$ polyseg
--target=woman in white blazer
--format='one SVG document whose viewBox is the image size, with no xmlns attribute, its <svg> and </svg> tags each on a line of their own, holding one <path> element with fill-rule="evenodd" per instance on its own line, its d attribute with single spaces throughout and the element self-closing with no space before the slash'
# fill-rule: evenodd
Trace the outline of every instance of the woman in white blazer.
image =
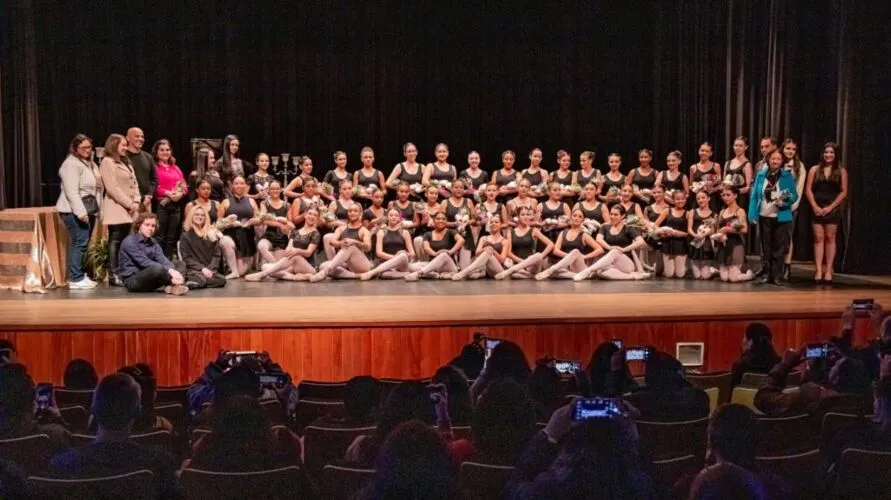
<svg viewBox="0 0 891 500">
<path fill-rule="evenodd" d="M 92 140 L 84 134 L 77 134 L 70 143 L 68 153 L 59 170 L 61 182 L 61 193 L 56 205 L 57 210 L 69 233 L 68 266 L 69 289 L 90 289 L 98 285 L 83 273 L 83 256 L 87 248 L 96 220 L 100 213 L 100 203 L 103 193 L 103 186 L 99 168 L 92 160 Z"/>
</svg>

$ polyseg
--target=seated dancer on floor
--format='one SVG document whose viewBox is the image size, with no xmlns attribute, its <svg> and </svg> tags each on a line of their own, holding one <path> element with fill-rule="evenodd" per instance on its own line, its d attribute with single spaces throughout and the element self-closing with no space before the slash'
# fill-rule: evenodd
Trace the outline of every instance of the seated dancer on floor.
<svg viewBox="0 0 891 500">
<path fill-rule="evenodd" d="M 686 210 L 686 192 L 679 190 L 673 193 L 673 205 L 665 209 L 656 221 L 656 225 L 660 227 L 661 241 L 661 248 L 663 260 L 663 276 L 669 278 L 685 278 L 687 257 L 689 253 L 687 228 L 688 224 L 688 214 Z M 654 192 L 661 190 L 661 186 L 656 186 Z"/>
<path fill-rule="evenodd" d="M 363 211 L 361 205 L 355 203 L 348 208 L 348 219 L 347 224 L 336 229 L 333 237 L 330 241 L 330 245 L 336 250 L 335 257 L 321 264 L 319 271 L 310 277 L 311 282 L 321 281 L 330 276 L 341 279 L 356 279 L 359 274 L 369 271 L 372 266 L 368 256 L 371 246 L 371 233 L 363 224 L 362 217 Z"/>
<path fill-rule="evenodd" d="M 720 193 L 725 207 L 718 215 L 716 243 L 717 248 L 716 257 L 721 281 L 742 282 L 751 280 L 754 276 L 751 270 L 741 271 L 746 259 L 745 250 L 745 238 L 748 228 L 747 216 L 746 211 L 737 204 L 739 193 L 739 187 L 725 185 Z"/>
<path fill-rule="evenodd" d="M 379 275 L 382 279 L 401 279 L 411 272 L 411 266 L 415 258 L 414 248 L 411 235 L 403 223 L 402 212 L 391 204 L 391 208 L 387 212 L 387 223 L 385 227 L 378 230 L 375 239 L 375 254 L 377 258 L 378 266 L 360 275 L 359 279 L 365 281 Z"/>
<path fill-rule="evenodd" d="M 183 231 L 178 244 L 178 250 L 181 259 L 186 265 L 185 277 L 187 286 L 192 289 L 225 287 L 227 280 L 220 272 L 222 251 L 221 242 L 222 234 L 212 225 L 207 212 L 204 208 L 199 206 L 192 209 L 184 224 Z"/>
<path fill-rule="evenodd" d="M 510 277 L 515 277 L 523 279 L 531 279 L 535 273 L 541 271 L 542 263 L 554 246 L 553 242 L 548 239 L 538 228 L 532 227 L 533 212 L 531 208 L 521 207 L 518 213 L 517 226 L 508 231 L 510 251 L 510 259 L 514 264 L 496 275 L 494 279 L 501 280 Z M 542 251 L 536 251 L 538 247 L 543 247 Z"/>
<path fill-rule="evenodd" d="M 624 207 L 619 202 L 610 208 L 610 223 L 601 227 L 596 239 L 597 242 L 607 253 L 591 265 L 574 276 L 572 280 L 579 281 L 586 280 L 593 276 L 611 280 L 637 280 L 649 278 L 650 274 L 643 271 L 642 267 L 633 255 L 634 251 L 647 245 L 639 233 L 626 225 L 625 220 L 626 213 Z"/>
<path fill-rule="evenodd" d="M 275 220 L 264 220 L 265 230 L 257 245 L 257 249 L 260 255 L 262 264 L 276 262 L 281 259 L 283 253 L 289 242 L 288 234 L 296 228 L 287 218 L 289 204 L 282 197 L 282 191 L 281 184 L 277 181 L 273 180 L 267 187 L 268 199 L 259 203 L 261 218 L 268 217 L 275 217 Z"/>
<path fill-rule="evenodd" d="M 559 259 L 555 264 L 534 276 L 536 280 L 544 280 L 554 277 L 564 279 L 571 279 L 596 259 L 605 253 L 599 244 L 588 234 L 584 230 L 583 225 L 585 218 L 584 213 L 580 210 L 574 210 L 570 217 L 570 225 L 559 234 L 552 254 L 554 258 Z"/>
<path fill-rule="evenodd" d="M 304 214 L 304 225 L 300 228 L 292 231 L 287 246 L 283 252 L 281 258 L 275 262 L 263 264 L 262 271 L 245 276 L 245 281 L 260 281 L 267 278 L 279 279 L 293 281 L 309 281 L 311 276 L 317 272 L 311 263 L 321 240 L 321 236 L 318 230 L 320 216 L 318 207 L 309 207 Z"/>
<path fill-rule="evenodd" d="M 132 225 L 132 232 L 122 240 L 119 252 L 117 272 L 129 292 L 152 292 L 162 287 L 167 294 L 182 295 L 188 291 L 183 274 L 186 270 L 183 262 L 172 263 L 164 254 L 162 249 L 153 238 L 157 225 L 157 216 L 149 212 L 143 212 L 138 215 Z"/>
<path fill-rule="evenodd" d="M 508 239 L 504 237 L 502 231 L 508 227 L 504 222 L 504 218 L 499 213 L 495 212 L 488 217 L 488 234 L 479 238 L 474 259 L 469 265 L 453 276 L 453 280 L 478 279 L 487 276 L 491 278 L 504 271 L 509 262 L 510 247 Z M 491 191 L 497 193 L 495 186 L 490 184 Z"/>
<path fill-rule="evenodd" d="M 334 236 L 334 231 L 339 227 L 347 225 L 348 209 L 352 204 L 356 203 L 353 199 L 353 185 L 351 180 L 342 180 L 339 185 L 339 195 L 336 200 L 332 201 L 328 207 L 328 221 L 323 220 L 319 222 L 320 226 L 332 231 L 323 235 L 322 242 L 325 254 L 325 260 L 331 260 L 337 251 L 329 245 Z"/>
<path fill-rule="evenodd" d="M 453 275 L 458 272 L 458 267 L 455 261 L 455 256 L 463 247 L 465 239 L 456 231 L 447 227 L 447 218 L 445 212 L 441 211 L 434 216 L 434 228 L 423 236 L 422 249 L 429 258 L 429 262 L 424 263 L 419 269 L 405 276 L 405 281 L 416 281 L 421 278 L 446 279 L 452 279 Z"/>
<path fill-rule="evenodd" d="M 228 219 L 224 224 L 223 233 L 235 243 L 236 262 L 234 268 L 230 265 L 230 272 L 226 277 L 230 279 L 236 279 L 245 274 L 250 267 L 251 261 L 256 253 L 256 235 L 255 226 L 261 224 L 258 214 L 258 210 L 255 200 L 247 196 L 247 185 L 243 176 L 237 176 L 231 181 L 232 193 L 219 205 L 218 224 L 222 223 L 221 219 Z"/>
</svg>

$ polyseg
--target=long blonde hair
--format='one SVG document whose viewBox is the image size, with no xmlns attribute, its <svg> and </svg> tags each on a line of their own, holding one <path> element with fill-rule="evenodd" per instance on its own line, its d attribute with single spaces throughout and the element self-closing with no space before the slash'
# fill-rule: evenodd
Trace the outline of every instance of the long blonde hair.
<svg viewBox="0 0 891 500">
<path fill-rule="evenodd" d="M 218 231 L 216 229 L 210 222 L 210 217 L 205 209 L 200 206 L 195 206 L 189 213 L 189 215 L 184 222 L 183 227 L 184 231 L 194 230 L 197 235 L 210 241 L 217 241 L 219 237 Z M 205 213 L 205 218 L 203 226 L 199 227 L 193 225 L 192 221 L 195 214 L 199 210 Z"/>
</svg>

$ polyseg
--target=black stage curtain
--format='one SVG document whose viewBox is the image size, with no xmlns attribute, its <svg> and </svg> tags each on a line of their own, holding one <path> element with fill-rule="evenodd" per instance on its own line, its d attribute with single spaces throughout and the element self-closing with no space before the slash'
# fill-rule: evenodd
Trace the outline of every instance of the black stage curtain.
<svg viewBox="0 0 891 500">
<path fill-rule="evenodd" d="M 757 157 L 757 140 L 761 135 L 796 138 L 807 166 L 818 162 L 822 143 L 834 139 L 842 144 L 843 162 L 851 168 L 852 191 L 842 247 L 849 247 L 843 265 L 846 270 L 889 271 L 891 264 L 872 262 L 863 243 L 872 229 L 858 218 L 888 200 L 881 188 L 891 149 L 878 127 L 882 117 L 876 100 L 886 92 L 883 57 L 888 41 L 874 3 L 866 0 L 650 0 L 635 2 L 392 2 L 242 2 L 215 0 L 188 3 L 163 0 L 153 3 L 65 0 L 35 4 L 40 126 L 43 183 L 51 187 L 68 142 L 75 132 L 88 133 L 100 145 L 108 134 L 141 125 L 150 143 L 165 136 L 188 169 L 188 138 L 239 134 L 248 159 L 258 152 L 310 154 L 318 174 L 330 168 L 332 151 L 345 149 L 355 169 L 361 146 L 375 147 L 378 168 L 388 171 L 401 157 L 401 144 L 413 140 L 420 148 L 422 161 L 430 161 L 435 143 L 449 143 L 452 162 L 463 168 L 468 150 L 480 151 L 485 169 L 496 170 L 503 149 L 516 149 L 521 169 L 531 147 L 543 148 L 546 168 L 553 169 L 556 149 L 597 151 L 596 164 L 605 170 L 608 152 L 622 152 L 625 172 L 634 167 L 639 148 L 653 148 L 660 169 L 669 150 L 681 149 L 689 166 L 701 141 L 712 141 L 720 164 L 729 157 L 733 138 L 744 134 L 754 141 L 750 156 Z M 796 248 L 799 259 L 812 254 L 806 229 Z M 888 246 L 890 230 L 868 241 Z"/>
</svg>

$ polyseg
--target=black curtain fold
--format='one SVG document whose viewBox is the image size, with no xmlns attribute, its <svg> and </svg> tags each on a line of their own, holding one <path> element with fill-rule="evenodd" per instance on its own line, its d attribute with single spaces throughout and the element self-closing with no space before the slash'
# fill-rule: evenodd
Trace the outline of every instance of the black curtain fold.
<svg viewBox="0 0 891 500">
<path fill-rule="evenodd" d="M 297 2 L 283 5 L 216 0 L 188 3 L 161 0 L 150 5 L 107 1 L 38 3 L 28 18 L 30 0 L 6 8 L 34 33 L 36 58 L 17 46 L 4 68 L 4 117 L 23 117 L 25 122 L 5 120 L 7 193 L 9 205 L 36 204 L 33 185 L 40 175 L 22 176 L 24 165 L 40 166 L 47 185 L 53 184 L 68 141 L 76 132 L 85 132 L 101 145 L 107 135 L 137 124 L 145 130 L 149 144 L 165 136 L 185 169 L 189 169 L 189 138 L 239 134 L 248 159 L 258 152 L 310 154 L 320 175 L 331 166 L 331 153 L 343 149 L 356 169 L 361 146 L 375 147 L 378 167 L 386 171 L 401 159 L 401 144 L 413 140 L 427 162 L 437 142 L 449 143 L 452 162 L 464 167 L 469 149 L 480 151 L 485 169 L 498 169 L 502 150 L 516 149 L 519 168 L 526 167 L 530 148 L 543 148 L 546 169 L 554 169 L 556 149 L 597 151 L 596 165 L 605 170 L 608 152 L 624 154 L 624 172 L 634 168 L 638 149 L 653 148 L 660 169 L 669 150 L 681 149 L 687 165 L 695 161 L 699 143 L 713 142 L 716 162 L 730 157 L 733 138 L 746 134 L 753 142 L 750 156 L 757 157 L 757 139 L 764 134 L 797 139 L 806 166 L 818 162 L 822 144 L 830 139 L 842 143 L 842 161 L 851 168 L 852 186 L 844 241 L 846 269 L 864 269 L 858 209 L 885 200 L 871 189 L 887 161 L 888 139 L 881 134 L 876 97 L 888 92 L 882 72 L 868 67 L 881 62 L 885 31 L 876 20 L 876 7 L 865 0 L 718 0 L 542 3 L 529 0 L 475 4 L 440 2 Z M 39 60 L 33 78 L 22 73 L 10 78 L 9 66 Z M 806 219 L 795 254 L 806 259 L 811 253 Z M 40 146 L 34 152 L 29 141 L 39 122 Z M 27 27 L 12 31 L 10 36 L 29 41 Z M 29 114 L 40 95 L 39 121 Z M 38 161 L 9 163 L 27 154 Z M 46 200 L 59 188 L 49 188 Z"/>
</svg>

